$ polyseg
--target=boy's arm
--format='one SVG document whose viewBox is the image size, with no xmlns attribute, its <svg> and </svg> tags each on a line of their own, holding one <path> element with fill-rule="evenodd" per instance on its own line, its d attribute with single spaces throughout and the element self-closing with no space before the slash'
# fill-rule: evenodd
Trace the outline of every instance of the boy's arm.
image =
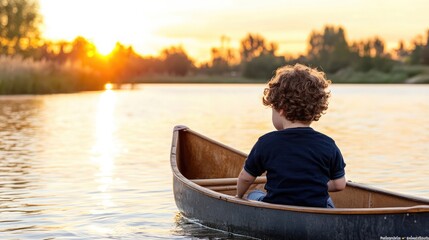
<svg viewBox="0 0 429 240">
<path fill-rule="evenodd" d="M 243 169 L 239 175 L 238 177 L 237 186 L 237 192 L 236 197 L 240 198 L 244 197 L 243 196 L 249 188 L 251 184 L 255 181 L 256 177 L 255 177 L 251 175 L 245 170 Z"/>
<path fill-rule="evenodd" d="M 327 185 L 328 185 L 328 192 L 334 192 L 344 190 L 346 186 L 346 181 L 345 176 L 342 177 L 334 180 L 330 180 Z"/>
</svg>

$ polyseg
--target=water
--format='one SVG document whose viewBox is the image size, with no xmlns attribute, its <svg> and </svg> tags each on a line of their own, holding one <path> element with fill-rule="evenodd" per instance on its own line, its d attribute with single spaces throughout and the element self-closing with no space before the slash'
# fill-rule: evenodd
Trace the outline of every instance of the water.
<svg viewBox="0 0 429 240">
<path fill-rule="evenodd" d="M 36 96 L 0 96 L 0 239 L 222 239 L 233 238 L 228 234 L 204 228 L 181 217 L 175 205 L 172 193 L 172 178 L 169 163 L 171 136 L 174 125 L 183 124 L 205 135 L 245 152 L 249 151 L 259 135 L 272 130 L 270 110 L 263 106 L 260 99 L 263 85 L 138 85 L 137 89 L 129 90 Z M 333 137 L 341 149 L 347 163 L 347 179 L 398 192 L 429 198 L 429 161 L 429 85 L 333 85 L 329 111 L 312 127 Z"/>
</svg>

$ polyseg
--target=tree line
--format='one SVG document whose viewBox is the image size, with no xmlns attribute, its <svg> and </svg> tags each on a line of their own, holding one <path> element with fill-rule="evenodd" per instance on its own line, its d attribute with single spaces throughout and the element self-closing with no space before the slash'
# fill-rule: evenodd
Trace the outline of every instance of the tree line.
<svg viewBox="0 0 429 240">
<path fill-rule="evenodd" d="M 232 49 L 227 43 L 231 40 L 225 36 L 221 36 L 221 46 L 212 48 L 210 61 L 199 65 L 189 56 L 184 48 L 180 46 L 171 46 L 164 49 L 159 56 L 144 57 L 136 53 L 132 46 L 126 46 L 118 42 L 113 50 L 107 57 L 99 54 L 94 44 L 81 36 L 76 38 L 71 42 L 64 41 L 54 42 L 41 38 L 40 27 L 43 21 L 38 11 L 38 3 L 34 0 L 1 0 L 0 5 L 0 55 L 9 57 L 20 56 L 24 59 L 32 59 L 36 61 L 48 61 L 57 64 L 78 63 L 82 68 L 89 69 L 106 82 L 134 82 L 145 76 L 164 74 L 175 76 L 200 75 L 233 76 L 242 76 L 248 78 L 260 79 L 264 81 L 272 76 L 273 70 L 282 65 L 287 64 L 301 63 L 320 68 L 329 74 L 335 74 L 345 69 L 351 69 L 357 72 L 366 72 L 374 70 L 388 74 L 396 65 L 429 65 L 429 30 L 423 35 L 416 36 L 406 47 L 406 43 L 402 41 L 398 43 L 398 48 L 388 52 L 384 40 L 378 36 L 358 41 L 347 41 L 346 30 L 341 26 L 327 25 L 321 30 L 314 30 L 310 33 L 307 44 L 307 52 L 297 57 L 287 57 L 278 53 L 278 43 L 269 41 L 257 33 L 250 33 L 240 40 L 240 49 Z"/>
</svg>

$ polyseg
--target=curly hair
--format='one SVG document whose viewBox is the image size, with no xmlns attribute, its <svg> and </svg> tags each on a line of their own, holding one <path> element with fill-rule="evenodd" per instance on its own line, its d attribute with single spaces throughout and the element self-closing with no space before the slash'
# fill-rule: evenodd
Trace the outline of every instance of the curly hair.
<svg viewBox="0 0 429 240">
<path fill-rule="evenodd" d="M 279 111 L 283 110 L 286 119 L 293 122 L 298 121 L 309 123 L 313 121 L 318 121 L 328 108 L 328 100 L 330 96 L 330 93 L 327 89 L 331 81 L 327 80 L 324 73 L 315 69 L 299 64 L 295 64 L 294 66 L 288 65 L 282 67 L 276 70 L 276 74 L 268 83 L 268 87 L 264 89 L 264 95 L 262 99 L 264 105 L 269 106 Z"/>
</svg>

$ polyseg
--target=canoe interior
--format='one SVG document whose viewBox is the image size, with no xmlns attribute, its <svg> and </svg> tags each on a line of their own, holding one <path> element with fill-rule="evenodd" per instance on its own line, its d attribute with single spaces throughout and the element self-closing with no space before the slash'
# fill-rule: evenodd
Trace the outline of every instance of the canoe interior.
<svg viewBox="0 0 429 240">
<path fill-rule="evenodd" d="M 217 192 L 229 195 L 235 195 L 236 191 L 235 185 L 236 179 L 242 168 L 247 155 L 220 143 L 210 139 L 200 134 L 189 129 L 183 129 L 178 131 L 178 139 L 176 153 L 177 166 L 182 175 L 188 179 L 192 180 L 198 184 L 206 187 Z M 429 205 L 429 199 L 418 198 L 390 192 L 354 183 L 348 182 L 345 190 L 335 193 L 330 193 L 337 208 L 375 208 L 398 207 L 410 207 L 420 205 Z M 254 184 L 250 189 L 264 189 L 265 178 L 263 177 L 258 179 L 258 183 Z"/>
</svg>

